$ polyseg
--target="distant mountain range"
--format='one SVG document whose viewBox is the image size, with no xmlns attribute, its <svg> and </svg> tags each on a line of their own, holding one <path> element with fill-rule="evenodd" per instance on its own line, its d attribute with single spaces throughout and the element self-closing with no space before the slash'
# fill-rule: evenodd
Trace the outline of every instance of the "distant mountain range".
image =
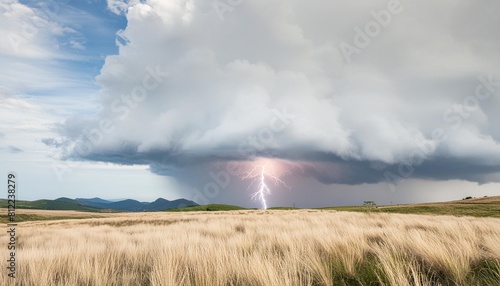
<svg viewBox="0 0 500 286">
<path fill-rule="evenodd" d="M 142 212 L 147 211 L 161 211 L 171 209 L 175 209 L 190 206 L 198 206 L 198 204 L 192 201 L 184 199 L 179 199 L 171 201 L 161 198 L 159 198 L 152 202 L 141 202 L 131 199 L 127 199 L 119 201 L 111 201 L 98 198 L 80 198 L 72 199 L 63 197 L 53 200 L 20 201 L 15 204 L 20 208 L 40 209 L 61 210 L 71 210 L 94 211 L 103 211 L 107 210 L 114 211 Z"/>
</svg>

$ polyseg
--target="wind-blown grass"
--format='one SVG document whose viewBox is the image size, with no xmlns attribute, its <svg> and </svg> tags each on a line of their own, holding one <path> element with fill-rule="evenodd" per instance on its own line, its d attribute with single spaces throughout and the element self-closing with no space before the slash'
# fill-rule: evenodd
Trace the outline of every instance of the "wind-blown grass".
<svg viewBox="0 0 500 286">
<path fill-rule="evenodd" d="M 249 285 L 472 285 L 496 285 L 500 277 L 500 220 L 491 218 L 407 215 L 379 213 L 359 213 L 299 210 L 295 211 L 251 211 L 129 214 L 119 217 L 56 221 L 22 222 L 18 227 L 18 272 L 17 285 Z M 0 285 L 14 285 L 3 270 Z M 7 251 L 4 247 L 0 255 L 7 258 Z M 6 232 L 1 233 L 1 240 L 6 242 Z"/>
</svg>

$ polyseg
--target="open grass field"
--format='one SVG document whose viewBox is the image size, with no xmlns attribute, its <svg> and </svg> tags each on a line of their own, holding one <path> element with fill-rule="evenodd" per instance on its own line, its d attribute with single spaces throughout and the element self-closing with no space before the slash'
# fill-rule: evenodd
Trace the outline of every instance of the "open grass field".
<svg viewBox="0 0 500 286">
<path fill-rule="evenodd" d="M 18 276 L 15 284 L 6 275 L 6 270 L 1 272 L 0 285 L 6 285 L 225 285 L 398 285 L 499 285 L 500 277 L 500 219 L 488 218 L 376 213 L 363 213 L 314 210 L 281 210 L 269 211 L 249 210 L 198 212 L 184 212 L 85 214 L 99 217 L 74 219 L 83 213 L 72 212 L 63 213 L 31 210 L 34 215 L 45 217 L 66 217 L 66 220 L 43 220 L 18 223 Z M 0 257 L 8 257 L 7 248 L 0 249 Z M 0 240 L 6 242 L 7 234 L 4 230 L 0 235 Z"/>
</svg>

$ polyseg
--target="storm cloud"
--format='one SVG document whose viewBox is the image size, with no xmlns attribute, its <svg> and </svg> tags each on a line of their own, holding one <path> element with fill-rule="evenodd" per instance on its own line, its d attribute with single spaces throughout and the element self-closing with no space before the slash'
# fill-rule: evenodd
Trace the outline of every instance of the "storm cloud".
<svg viewBox="0 0 500 286">
<path fill-rule="evenodd" d="M 314 178 L 324 184 L 357 184 L 399 180 L 411 177 L 430 179 L 459 179 L 482 183 L 499 180 L 500 166 L 500 98 L 500 38 L 495 29 L 500 26 L 499 1 L 370 1 L 363 3 L 348 1 L 225 1 L 115 1 L 108 1 L 111 12 L 127 14 L 127 28 L 118 33 L 119 54 L 108 56 L 97 80 L 101 88 L 99 100 L 102 107 L 96 116 L 71 118 L 59 127 L 60 141 L 46 139 L 45 143 L 58 146 L 64 159 L 101 161 L 123 164 L 148 164 L 155 173 L 182 178 L 188 182 L 190 176 L 212 166 L 214 162 L 237 161 L 247 162 L 259 157 L 282 159 L 301 166 L 295 174 Z"/>
</svg>

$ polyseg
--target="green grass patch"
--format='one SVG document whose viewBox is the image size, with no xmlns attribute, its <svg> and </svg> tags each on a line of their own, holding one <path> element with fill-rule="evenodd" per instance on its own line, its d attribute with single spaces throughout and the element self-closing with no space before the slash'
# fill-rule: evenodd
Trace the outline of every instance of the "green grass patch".
<svg viewBox="0 0 500 286">
<path fill-rule="evenodd" d="M 301 208 L 289 207 L 271 207 L 267 209 L 270 210 L 297 210 Z"/>
<path fill-rule="evenodd" d="M 182 212 L 201 211 L 220 211 L 241 210 L 245 210 L 246 208 L 239 207 L 239 206 L 223 204 L 211 204 L 207 205 L 191 206 L 181 208 L 171 209 L 166 210 L 164 211 L 171 212 Z"/>
<path fill-rule="evenodd" d="M 473 266 L 471 271 L 467 277 L 466 282 L 467 280 L 468 285 L 498 285 L 500 280 L 500 260 L 483 260 Z"/>
<path fill-rule="evenodd" d="M 102 209 L 90 207 L 68 202 L 64 201 L 56 200 L 47 200 L 25 201 L 20 200 L 16 202 L 16 209 L 32 209 L 55 210 L 70 210 L 92 212 L 103 212 L 104 210 Z M 0 206 L 7 208 L 8 206 L 8 201 L 4 199 L 0 199 Z"/>
<path fill-rule="evenodd" d="M 348 211 L 357 212 L 390 213 L 413 214 L 421 214 L 444 215 L 462 216 L 483 217 L 495 217 L 500 218 L 500 204 L 488 203 L 490 204 L 474 203 L 467 204 L 465 203 L 438 203 L 434 204 L 411 205 L 389 206 L 381 206 L 369 209 L 363 206 L 349 206 L 335 207 L 319 208 L 325 210 Z"/>
<path fill-rule="evenodd" d="M 73 216 L 51 216 L 47 215 L 47 216 L 42 215 L 30 214 L 22 214 L 16 213 L 15 220 L 14 224 L 15 223 L 30 221 L 38 221 L 55 220 L 76 219 L 96 218 L 100 218 L 96 216 L 85 216 L 81 217 Z M 0 223 L 11 223 L 8 216 L 3 214 L 1 215 L 0 216 Z"/>
</svg>

